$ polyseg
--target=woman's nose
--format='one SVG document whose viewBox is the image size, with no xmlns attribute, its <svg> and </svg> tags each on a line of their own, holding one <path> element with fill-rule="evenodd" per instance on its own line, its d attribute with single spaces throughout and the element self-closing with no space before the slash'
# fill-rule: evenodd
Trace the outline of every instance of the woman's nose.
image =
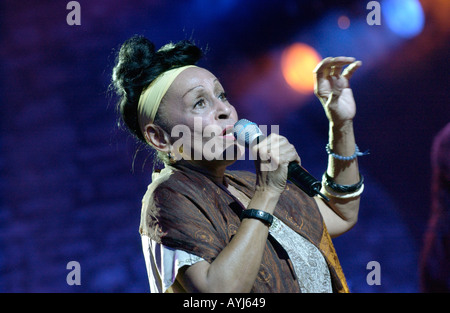
<svg viewBox="0 0 450 313">
<path fill-rule="evenodd" d="M 216 108 L 217 112 L 216 117 L 218 119 L 227 119 L 230 117 L 231 111 L 230 104 L 226 101 L 224 101 L 216 100 Z"/>
</svg>

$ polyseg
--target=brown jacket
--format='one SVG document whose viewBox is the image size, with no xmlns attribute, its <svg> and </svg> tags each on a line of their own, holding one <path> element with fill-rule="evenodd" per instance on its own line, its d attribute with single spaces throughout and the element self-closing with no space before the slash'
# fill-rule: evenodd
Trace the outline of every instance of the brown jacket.
<svg viewBox="0 0 450 313">
<path fill-rule="evenodd" d="M 143 199 L 140 230 L 141 235 L 147 235 L 152 239 L 169 247 L 182 250 L 201 257 L 211 263 L 230 241 L 240 225 L 240 212 L 244 209 L 241 203 L 224 188 L 219 186 L 201 173 L 188 168 L 177 165 L 164 169 L 160 176 L 151 183 Z M 294 185 L 288 182 L 286 189 L 282 194 L 273 214 L 295 231 L 313 243 L 323 254 L 330 270 L 334 292 L 348 292 L 346 281 L 332 242 L 315 201 Z M 251 292 L 301 292 L 292 264 L 286 252 L 274 238 L 269 235 L 258 275 Z M 254 193 L 255 175 L 245 171 L 226 171 L 226 181 L 251 199 Z"/>
</svg>

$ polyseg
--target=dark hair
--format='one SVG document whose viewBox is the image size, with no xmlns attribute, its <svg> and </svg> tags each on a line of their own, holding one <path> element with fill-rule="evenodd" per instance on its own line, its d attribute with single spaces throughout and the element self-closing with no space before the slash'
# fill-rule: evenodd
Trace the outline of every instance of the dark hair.
<svg viewBox="0 0 450 313">
<path fill-rule="evenodd" d="M 139 100 L 142 90 L 161 74 L 169 69 L 183 66 L 196 64 L 202 56 L 202 50 L 194 44 L 187 40 L 182 40 L 175 44 L 169 43 L 156 51 L 153 43 L 143 36 L 135 35 L 124 42 L 119 51 L 113 71 L 112 76 L 112 84 L 116 92 L 120 97 L 118 104 L 118 108 L 122 120 L 133 135 L 145 143 L 145 139 L 139 127 L 137 108 Z M 155 123 L 158 124 L 158 113 L 155 118 Z"/>
</svg>

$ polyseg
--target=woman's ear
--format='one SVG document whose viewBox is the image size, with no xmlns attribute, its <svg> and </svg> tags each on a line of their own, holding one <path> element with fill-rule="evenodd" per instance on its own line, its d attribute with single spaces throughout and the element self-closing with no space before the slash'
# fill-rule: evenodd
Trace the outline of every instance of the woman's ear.
<svg viewBox="0 0 450 313">
<path fill-rule="evenodd" d="M 151 123 L 150 123 L 146 125 L 145 124 L 144 135 L 144 136 L 147 142 L 151 144 L 156 150 L 163 152 L 170 152 L 171 143 L 170 140 L 170 136 L 159 126 L 155 124 Z"/>
</svg>

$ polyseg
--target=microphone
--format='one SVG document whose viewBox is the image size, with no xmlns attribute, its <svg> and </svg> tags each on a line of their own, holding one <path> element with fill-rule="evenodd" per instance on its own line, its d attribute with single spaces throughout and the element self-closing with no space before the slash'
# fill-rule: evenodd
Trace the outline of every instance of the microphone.
<svg viewBox="0 0 450 313">
<path fill-rule="evenodd" d="M 295 161 L 291 161 L 288 166 L 288 175 L 287 179 L 298 187 L 311 197 L 319 195 L 328 202 L 328 198 L 320 192 L 322 184 L 307 171 Z M 251 146 L 254 142 L 258 143 L 266 137 L 255 123 L 245 119 L 240 119 L 234 126 L 233 132 L 235 137 L 239 143 L 244 145 L 247 147 Z"/>
</svg>

